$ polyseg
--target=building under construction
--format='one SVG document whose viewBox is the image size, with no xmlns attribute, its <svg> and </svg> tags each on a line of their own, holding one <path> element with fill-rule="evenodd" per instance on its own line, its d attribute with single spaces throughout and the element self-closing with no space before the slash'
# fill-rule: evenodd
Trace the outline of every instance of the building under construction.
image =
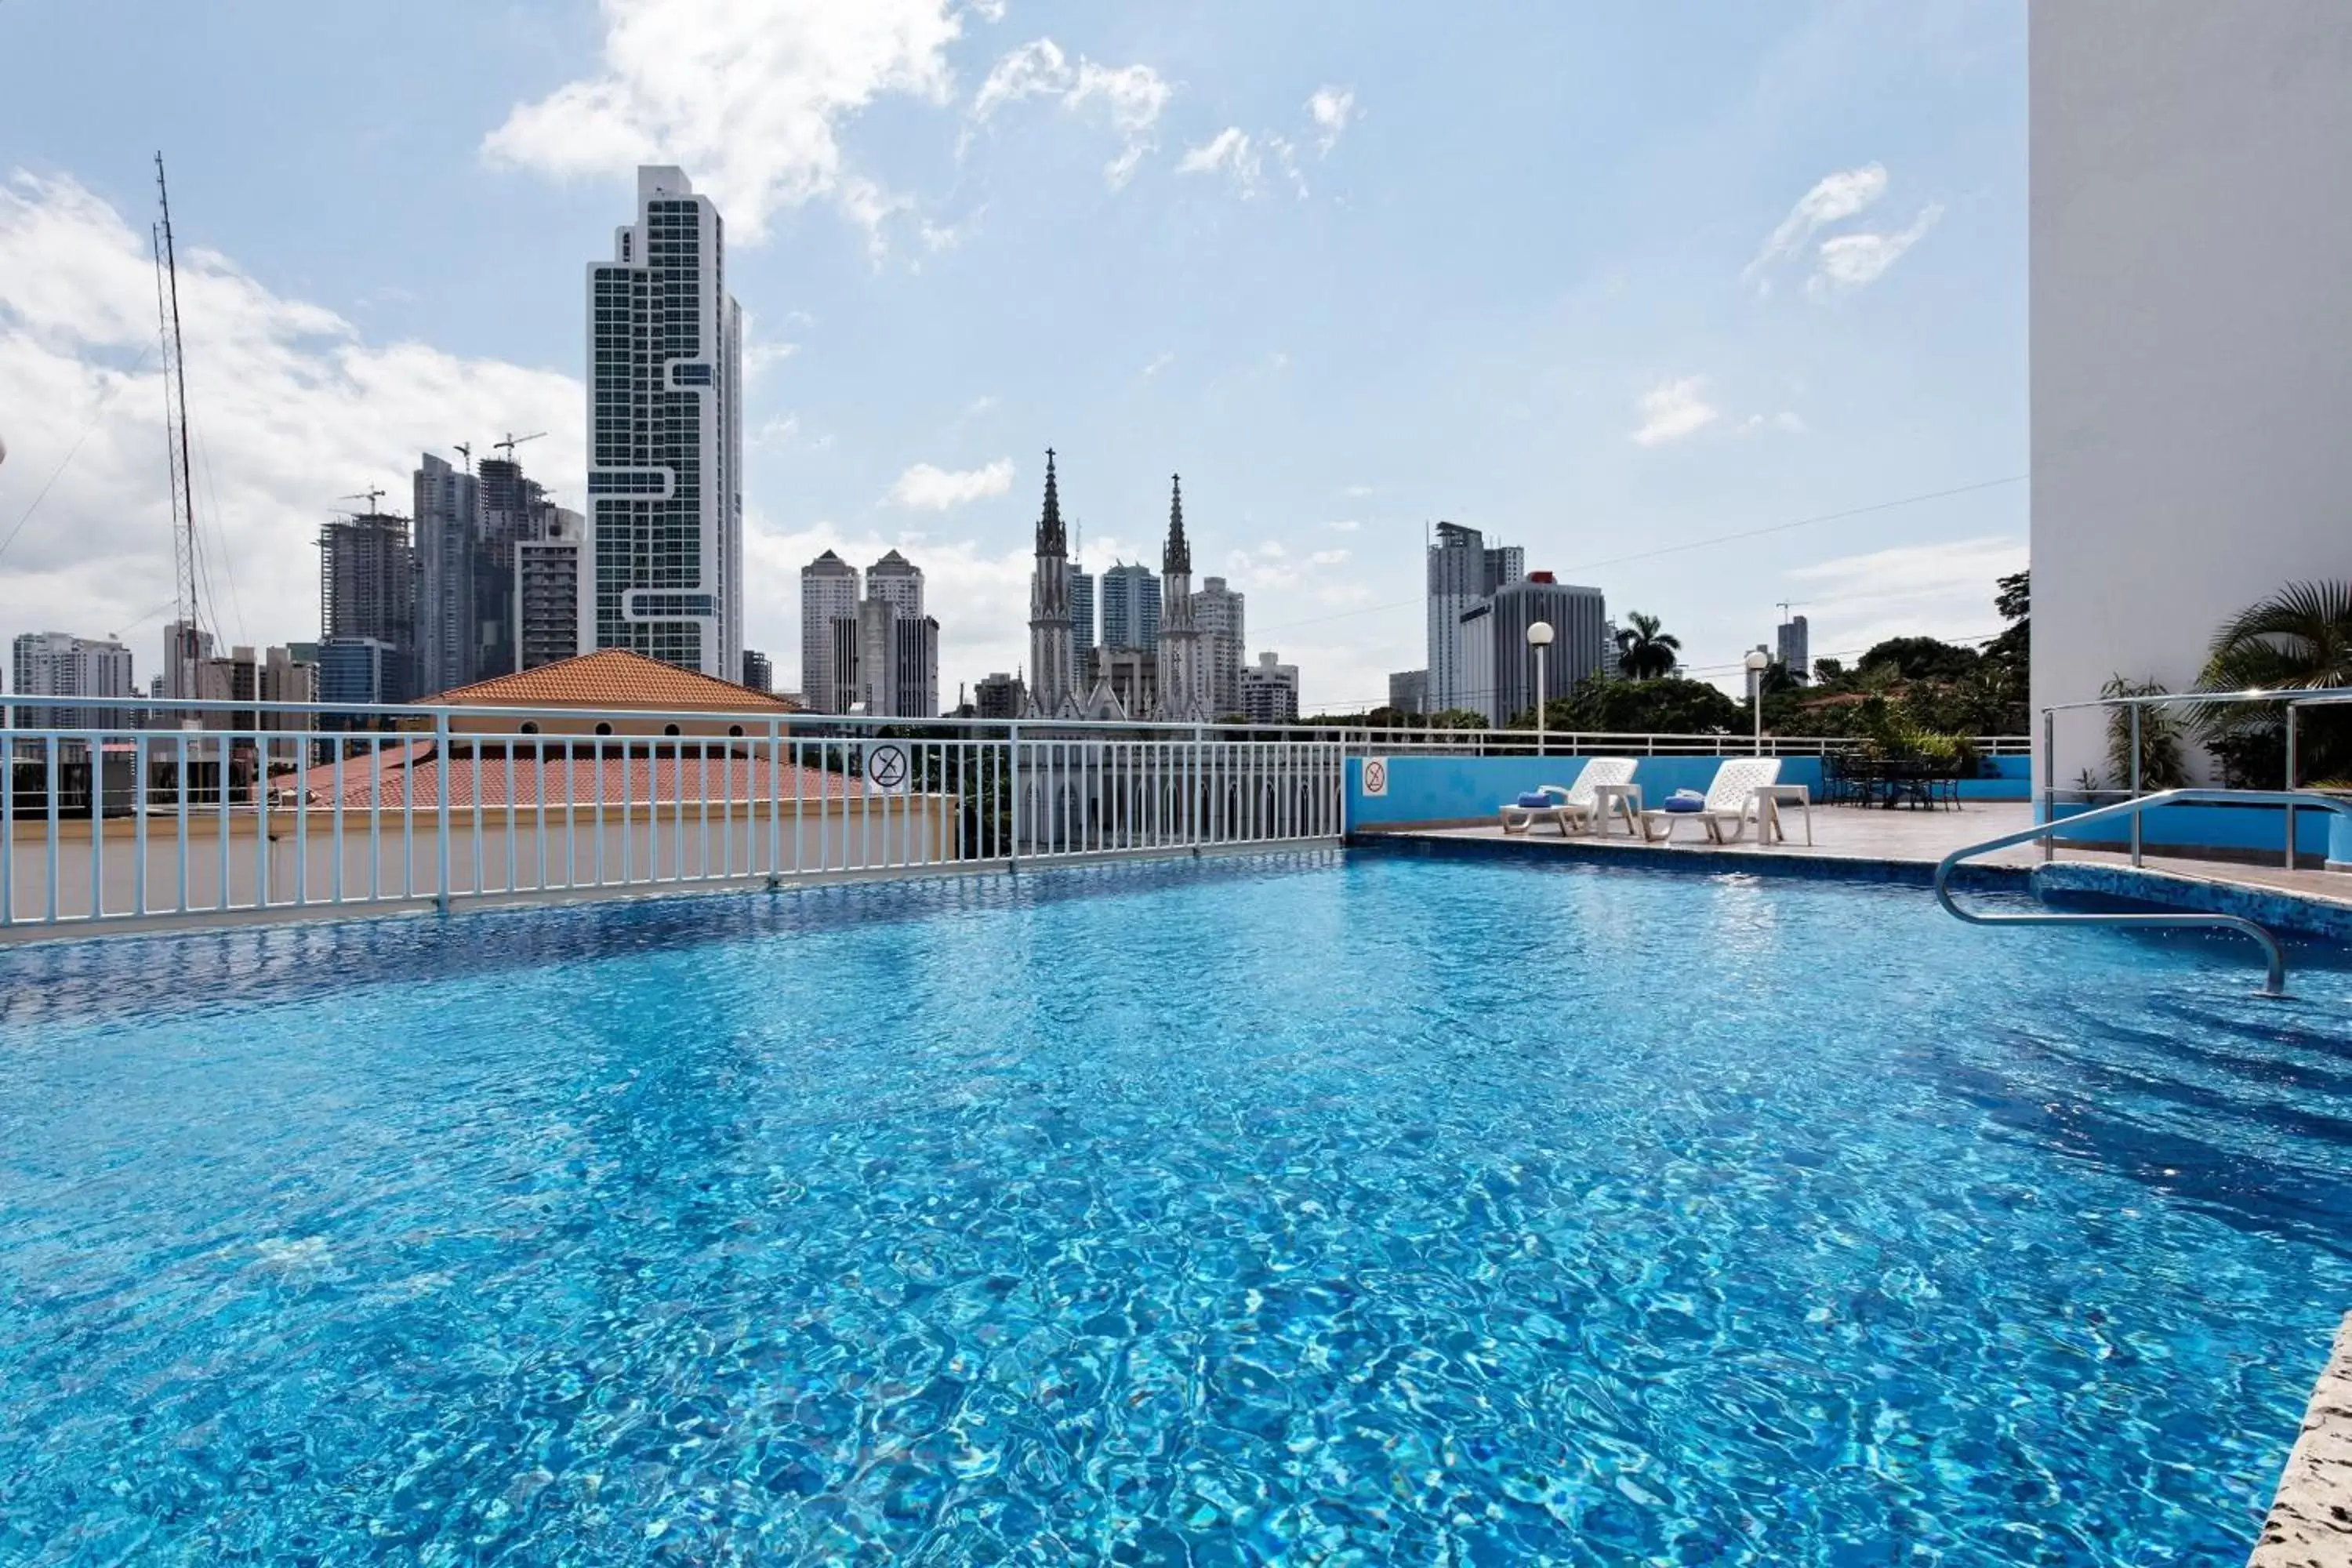
<svg viewBox="0 0 2352 1568">
<path fill-rule="evenodd" d="M 321 642 L 354 638 L 371 639 L 389 651 L 383 661 L 382 703 L 405 702 L 414 699 L 418 565 L 406 517 L 373 511 L 330 520 L 320 533 Z"/>
</svg>

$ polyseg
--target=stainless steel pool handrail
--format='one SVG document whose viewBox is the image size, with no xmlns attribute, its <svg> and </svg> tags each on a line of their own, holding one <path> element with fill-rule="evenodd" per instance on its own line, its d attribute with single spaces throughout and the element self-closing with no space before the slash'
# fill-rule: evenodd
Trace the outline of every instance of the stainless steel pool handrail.
<svg viewBox="0 0 2352 1568">
<path fill-rule="evenodd" d="M 2060 818 L 2055 817 L 1952 852 L 1939 862 L 1933 880 L 1937 901 L 1954 917 L 1975 925 L 2097 925 L 2119 927 L 2218 928 L 2241 931 L 2255 940 L 2264 950 L 2268 967 L 2263 994 L 2284 995 L 2284 951 L 2276 936 L 2260 924 L 2240 916 L 2194 911 L 2169 913 L 1988 914 L 1964 910 L 1953 898 L 1949 879 L 1961 863 L 1981 854 L 2039 840 L 2046 843 L 2071 830 L 2170 805 L 2217 804 L 2308 805 L 2352 816 L 2352 802 L 2315 792 L 2291 790 L 2269 791 L 2188 788 L 2160 792 Z"/>
</svg>

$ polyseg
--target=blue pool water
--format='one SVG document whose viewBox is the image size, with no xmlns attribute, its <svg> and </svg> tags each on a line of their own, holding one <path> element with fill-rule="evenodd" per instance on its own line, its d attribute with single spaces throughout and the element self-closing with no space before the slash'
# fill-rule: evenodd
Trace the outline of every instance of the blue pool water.
<svg viewBox="0 0 2352 1568">
<path fill-rule="evenodd" d="M 1307 858 L 56 948 L 0 958 L 0 1563 L 2233 1563 L 2243 1559 L 2352 1275 L 2352 976 L 2303 967 L 2294 1002 L 2260 1003 L 2244 944 L 1965 929 L 1914 890 L 1363 857 Z"/>
</svg>

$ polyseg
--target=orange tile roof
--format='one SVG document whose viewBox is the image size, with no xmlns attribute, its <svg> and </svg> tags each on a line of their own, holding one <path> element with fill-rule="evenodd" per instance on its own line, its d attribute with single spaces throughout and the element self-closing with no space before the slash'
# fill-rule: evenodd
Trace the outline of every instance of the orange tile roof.
<svg viewBox="0 0 2352 1568">
<path fill-rule="evenodd" d="M 569 759 L 558 751 L 539 761 L 530 745 L 518 745 L 510 763 L 503 748 L 451 756 L 446 772 L 452 808 L 579 805 L 662 804 L 773 801 L 786 803 L 862 797 L 868 793 L 862 781 L 762 756 L 730 755 L 717 746 L 703 756 L 690 741 L 682 759 L 668 750 L 654 757 L 638 748 L 625 757 L 611 751 L 600 760 L 583 744 Z M 426 742 L 385 746 L 373 758 L 365 752 L 345 758 L 339 777 L 332 763 L 307 770 L 301 782 L 307 805 L 332 805 L 339 793 L 346 808 L 434 807 L 439 805 L 443 769 Z M 273 780 L 273 791 L 286 805 L 293 804 L 288 779 Z"/>
<path fill-rule="evenodd" d="M 420 700 L 423 704 L 446 706 L 577 708 L 721 712 L 799 712 L 798 705 L 749 688 L 656 661 L 626 649 L 604 649 L 514 674 L 498 677 Z"/>
</svg>

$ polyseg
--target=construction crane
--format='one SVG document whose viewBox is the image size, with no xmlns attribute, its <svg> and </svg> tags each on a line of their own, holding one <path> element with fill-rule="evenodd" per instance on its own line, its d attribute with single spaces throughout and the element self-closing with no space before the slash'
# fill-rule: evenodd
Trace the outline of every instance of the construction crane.
<svg viewBox="0 0 2352 1568">
<path fill-rule="evenodd" d="M 458 452 L 465 462 L 467 473 L 472 473 L 471 465 L 472 447 L 465 443 L 452 443 L 452 448 Z"/>
<path fill-rule="evenodd" d="M 372 487 L 368 491 L 352 493 L 337 498 L 344 500 L 365 500 L 369 503 L 366 515 L 374 515 L 377 511 L 377 504 L 382 497 L 388 493 L 379 487 Z"/>
<path fill-rule="evenodd" d="M 512 461 L 515 447 L 529 441 L 541 438 L 549 433 L 543 431 L 518 437 L 509 431 L 505 439 L 492 444 L 494 447 L 505 451 L 508 460 Z"/>
<path fill-rule="evenodd" d="M 163 155 L 155 154 L 160 216 L 151 232 L 156 263 L 160 339 L 163 351 L 163 378 L 166 400 L 167 447 L 174 549 L 174 641 L 170 697 L 196 698 L 201 637 L 198 631 L 197 552 L 182 333 L 177 293 L 175 253 Z"/>
<path fill-rule="evenodd" d="M 1790 612 L 1792 608 L 1808 607 L 1808 602 L 1778 602 L 1777 606 L 1780 610 L 1781 624 L 1787 624 L 1790 619 Z"/>
</svg>

